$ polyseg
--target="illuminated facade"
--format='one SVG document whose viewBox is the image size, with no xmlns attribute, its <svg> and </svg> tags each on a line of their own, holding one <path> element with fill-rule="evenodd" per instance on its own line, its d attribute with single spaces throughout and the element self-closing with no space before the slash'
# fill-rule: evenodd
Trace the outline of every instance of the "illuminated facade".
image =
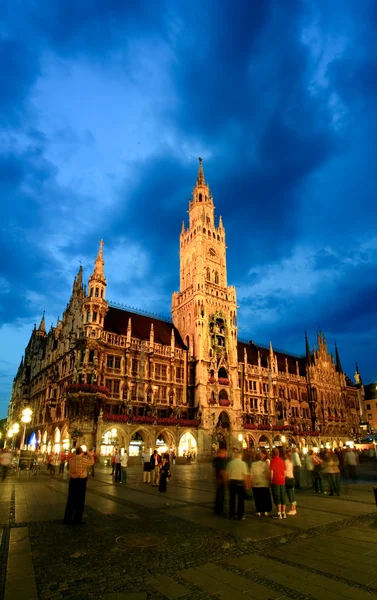
<svg viewBox="0 0 377 600">
<path fill-rule="evenodd" d="M 38 328 L 34 328 L 14 382 L 8 417 L 10 424 L 18 420 L 22 409 L 28 406 L 33 410 L 32 421 L 27 429 L 27 440 L 34 434 L 40 448 L 45 451 L 69 447 L 75 439 L 105 456 L 116 446 L 127 448 L 133 457 L 144 447 L 174 450 L 179 455 L 195 452 L 200 460 L 209 459 L 217 445 L 253 447 L 284 443 L 318 447 L 322 444 L 341 445 L 358 434 L 363 414 L 363 386 L 357 372 L 354 385 L 342 370 L 337 347 L 334 356 L 329 353 L 323 332 L 317 335 L 317 348 L 311 350 L 306 338 L 306 354 L 300 357 L 251 342 L 242 342 L 238 337 L 236 290 L 227 284 L 225 229 L 221 217 L 216 224 L 212 194 L 205 180 L 201 159 L 198 175 L 189 207 L 189 227 L 183 223 L 180 238 L 180 290 L 172 296 L 172 321 L 114 305 L 106 300 L 107 283 L 105 277 L 102 241 L 88 285 L 84 287 L 82 267 L 74 280 L 72 294 L 61 320 L 47 334 L 43 317 Z"/>
</svg>

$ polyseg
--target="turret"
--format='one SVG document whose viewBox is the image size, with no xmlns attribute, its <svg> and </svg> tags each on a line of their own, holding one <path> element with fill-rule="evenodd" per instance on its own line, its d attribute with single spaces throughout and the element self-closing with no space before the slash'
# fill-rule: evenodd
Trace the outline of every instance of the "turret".
<svg viewBox="0 0 377 600">
<path fill-rule="evenodd" d="M 43 315 L 39 326 L 37 330 L 36 331 L 36 335 L 42 337 L 46 337 L 45 319 L 45 314 L 43 311 Z"/>
<path fill-rule="evenodd" d="M 94 270 L 88 282 L 88 294 L 85 298 L 83 303 L 84 319 L 84 323 L 86 327 L 87 335 L 93 337 L 93 331 L 95 337 L 99 337 L 103 328 L 105 315 L 108 309 L 108 304 L 105 299 L 106 291 L 106 281 L 104 273 L 103 246 L 103 240 L 101 240 L 97 257 L 95 261 Z M 82 285 L 79 279 L 81 275 L 81 267 L 76 283 Z"/>
<path fill-rule="evenodd" d="M 336 343 L 335 344 L 335 367 L 337 372 L 339 373 L 343 373 L 338 350 Z"/>
</svg>

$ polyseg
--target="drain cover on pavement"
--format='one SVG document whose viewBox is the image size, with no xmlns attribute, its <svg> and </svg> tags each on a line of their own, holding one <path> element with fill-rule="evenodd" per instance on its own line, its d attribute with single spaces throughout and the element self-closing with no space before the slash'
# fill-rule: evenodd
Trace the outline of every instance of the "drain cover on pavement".
<svg viewBox="0 0 377 600">
<path fill-rule="evenodd" d="M 166 540 L 166 537 L 162 536 L 162 537 L 154 535 L 144 535 L 137 533 L 132 534 L 128 534 L 123 536 L 116 537 L 116 543 L 122 546 L 131 546 L 140 548 L 144 548 L 151 547 L 163 544 Z"/>
</svg>

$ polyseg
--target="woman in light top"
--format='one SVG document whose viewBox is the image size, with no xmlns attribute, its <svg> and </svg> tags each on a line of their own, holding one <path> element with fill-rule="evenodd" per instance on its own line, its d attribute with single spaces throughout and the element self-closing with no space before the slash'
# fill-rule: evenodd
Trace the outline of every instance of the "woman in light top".
<svg viewBox="0 0 377 600">
<path fill-rule="evenodd" d="M 286 491 L 289 501 L 291 505 L 291 508 L 288 514 L 293 516 L 297 514 L 295 492 L 294 464 L 292 458 L 292 450 L 288 449 L 285 454 L 285 465 L 286 469 L 285 484 Z"/>
<path fill-rule="evenodd" d="M 272 509 L 272 505 L 270 489 L 270 472 L 269 467 L 266 461 L 262 460 L 262 453 L 258 452 L 256 455 L 256 460 L 251 465 L 251 474 L 253 494 L 256 510 L 256 515 L 259 516 L 263 515 L 268 516 L 268 514 Z"/>
</svg>

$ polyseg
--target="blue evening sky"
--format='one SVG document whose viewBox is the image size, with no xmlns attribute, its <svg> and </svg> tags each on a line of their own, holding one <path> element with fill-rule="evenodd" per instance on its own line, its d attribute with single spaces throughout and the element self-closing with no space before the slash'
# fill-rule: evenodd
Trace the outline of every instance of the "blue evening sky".
<svg viewBox="0 0 377 600">
<path fill-rule="evenodd" d="M 48 328 L 64 310 L 80 260 L 88 278 L 102 236 L 105 241 L 104 250 L 109 299 L 169 315 L 172 291 L 179 287 L 178 243 L 182 219 L 187 219 L 188 200 L 197 174 L 197 156 L 203 156 L 205 173 L 214 196 L 217 216 L 223 215 L 228 247 L 228 281 L 237 286 L 240 336 L 303 354 L 305 329 L 312 345 L 319 326 L 326 334 L 330 347 L 336 339 L 344 369 L 352 376 L 357 360 L 364 382 L 377 379 L 377 204 L 375 200 L 377 117 L 377 2 L 373 0 L 284 0 L 178 0 L 47 0 L 3 0 L 0 4 L 0 186 L 1 195 L 0 348 L 0 417 L 5 415 L 14 376 L 34 324 L 45 309 Z"/>
</svg>

